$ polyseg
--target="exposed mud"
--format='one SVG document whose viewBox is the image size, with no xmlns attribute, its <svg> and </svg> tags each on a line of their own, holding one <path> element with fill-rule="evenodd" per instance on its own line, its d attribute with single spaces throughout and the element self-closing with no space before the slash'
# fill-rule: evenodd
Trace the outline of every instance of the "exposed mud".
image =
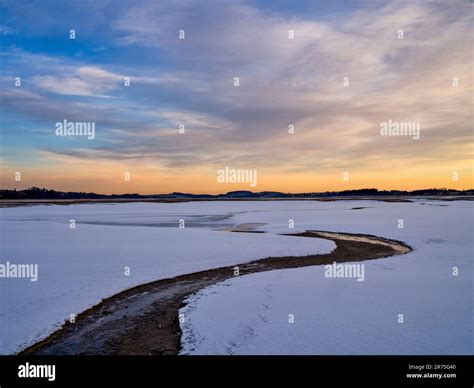
<svg viewBox="0 0 474 388">
<path fill-rule="evenodd" d="M 129 289 L 113 296 L 80 314 L 74 323 L 68 323 L 44 340 L 24 350 L 19 354 L 62 355 L 84 354 L 91 355 L 173 355 L 179 353 L 181 344 L 181 333 L 178 316 L 178 312 L 187 297 L 206 287 L 233 277 L 235 266 L 233 265 L 156 281 Z M 279 269 L 294 268 L 343 262 L 371 260 L 410 252 L 411 248 L 402 242 L 366 235 L 316 231 L 308 231 L 291 236 L 329 239 L 335 242 L 337 248 L 327 254 L 317 254 L 299 257 L 270 257 L 236 265 L 239 269 L 239 276 L 254 273 Z M 255 225 L 245 225 L 245 229 L 250 229 Z"/>
</svg>

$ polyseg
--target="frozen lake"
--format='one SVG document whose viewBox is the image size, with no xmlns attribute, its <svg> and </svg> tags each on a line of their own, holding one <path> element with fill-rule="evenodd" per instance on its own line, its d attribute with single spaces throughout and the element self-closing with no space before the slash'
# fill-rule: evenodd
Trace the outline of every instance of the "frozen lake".
<svg viewBox="0 0 474 388">
<path fill-rule="evenodd" d="M 240 277 L 201 291 L 184 310 L 183 353 L 227 354 L 315 354 L 348 353 L 359 354 L 472 353 L 472 309 L 473 205 L 468 202 L 419 201 L 414 203 L 387 203 L 375 201 L 279 201 L 251 202 L 226 202 L 90 204 L 62 206 L 37 206 L 0 209 L 0 263 L 34 264 L 38 265 L 38 280 L 33 282 L 26 278 L 0 278 L 0 354 L 13 353 L 47 336 L 67 319 L 121 290 L 150 281 L 271 256 L 293 256 L 329 252 L 335 247 L 331 241 L 288 237 L 279 233 L 295 233 L 310 229 L 373 234 L 404 241 L 415 249 L 413 253 L 365 263 L 365 281 L 325 278 L 323 267 L 276 271 Z M 230 233 L 223 229 L 248 223 L 261 225 L 264 234 Z M 404 324 L 397 323 L 398 314 L 404 314 Z M 452 276 L 453 267 L 459 267 L 459 276 Z M 287 322 L 289 314 L 294 315 L 294 323 Z"/>
<path fill-rule="evenodd" d="M 316 204 L 315 211 L 298 213 L 290 211 L 275 212 L 267 230 L 284 232 L 280 225 L 292 215 L 300 228 L 372 234 L 404 241 L 415 250 L 406 255 L 365 262 L 365 281 L 359 282 L 352 278 L 327 278 L 322 266 L 259 273 L 232 279 L 203 290 L 189 299 L 189 304 L 180 311 L 184 317 L 182 342 L 184 354 L 459 354 L 473 354 L 473 208 L 470 202 L 449 202 L 419 201 L 415 203 L 391 203 L 371 202 Z M 260 217 L 252 213 L 239 216 L 251 222 Z M 367 208 L 356 210 L 347 210 L 350 205 Z"/>
</svg>

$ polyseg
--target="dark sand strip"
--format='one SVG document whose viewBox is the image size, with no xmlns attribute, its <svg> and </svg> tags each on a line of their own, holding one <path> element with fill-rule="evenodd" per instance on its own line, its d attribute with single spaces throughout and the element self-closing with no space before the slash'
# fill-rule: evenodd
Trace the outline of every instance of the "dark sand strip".
<svg viewBox="0 0 474 388">
<path fill-rule="evenodd" d="M 68 323 L 44 340 L 24 350 L 19 354 L 58 355 L 86 354 L 91 355 L 173 355 L 179 353 L 181 334 L 178 317 L 178 312 L 187 297 L 206 287 L 234 277 L 234 265 L 156 281 L 129 289 L 113 296 L 80 314 L 74 323 Z M 411 252 L 411 248 L 402 242 L 367 235 L 313 231 L 308 231 L 291 236 L 323 238 L 334 241 L 337 247 L 330 254 L 320 254 L 297 257 L 271 257 L 237 265 L 241 276 L 252 273 L 274 270 L 329 264 L 336 262 L 350 262 L 370 260 Z"/>
</svg>

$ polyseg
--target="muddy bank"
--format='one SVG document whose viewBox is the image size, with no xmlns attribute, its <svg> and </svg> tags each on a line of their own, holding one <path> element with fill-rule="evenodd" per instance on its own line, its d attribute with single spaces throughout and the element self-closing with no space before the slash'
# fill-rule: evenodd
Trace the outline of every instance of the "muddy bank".
<svg viewBox="0 0 474 388">
<path fill-rule="evenodd" d="M 44 340 L 24 350 L 21 354 L 58 355 L 86 354 L 91 355 L 118 355 L 122 354 L 133 355 L 141 354 L 150 355 L 179 354 L 181 334 L 178 317 L 178 312 L 187 297 L 203 288 L 234 277 L 235 265 L 178 276 L 174 278 L 160 280 L 126 290 L 109 298 L 80 314 L 74 323 L 68 323 Z M 294 268 L 343 262 L 371 260 L 410 252 L 411 248 L 402 242 L 366 235 L 316 231 L 309 231 L 291 236 L 329 239 L 335 242 L 337 248 L 329 254 L 318 254 L 299 257 L 270 257 L 237 265 L 240 277 L 247 274 L 280 269 Z"/>
</svg>

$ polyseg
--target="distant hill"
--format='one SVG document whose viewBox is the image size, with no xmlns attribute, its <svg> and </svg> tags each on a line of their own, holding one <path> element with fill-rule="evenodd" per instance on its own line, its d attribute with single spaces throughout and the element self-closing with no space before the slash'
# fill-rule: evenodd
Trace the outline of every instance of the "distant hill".
<svg viewBox="0 0 474 388">
<path fill-rule="evenodd" d="M 318 192 L 296 193 L 288 193 L 269 191 L 258 192 L 244 191 L 233 191 L 222 194 L 213 195 L 211 194 L 196 194 L 175 192 L 167 194 L 163 194 L 143 195 L 135 193 L 107 195 L 103 194 L 80 192 L 63 192 L 50 189 L 33 187 L 22 190 L 0 190 L 0 200 L 68 200 L 81 199 L 85 200 L 106 199 L 248 199 L 253 198 L 257 199 L 280 198 L 319 198 L 342 197 L 351 197 L 398 196 L 459 196 L 474 195 L 474 189 L 465 190 L 445 189 L 446 188 L 438 189 L 434 188 L 410 191 L 391 190 L 389 191 L 372 188 L 366 188 L 353 190 Z"/>
</svg>

